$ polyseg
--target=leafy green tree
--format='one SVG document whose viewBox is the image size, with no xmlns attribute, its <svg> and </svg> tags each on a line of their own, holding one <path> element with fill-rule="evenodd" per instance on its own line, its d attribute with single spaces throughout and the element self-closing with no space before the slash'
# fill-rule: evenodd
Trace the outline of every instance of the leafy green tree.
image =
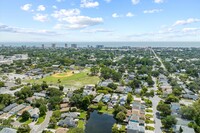
<svg viewBox="0 0 200 133">
<path fill-rule="evenodd" d="M 160 101 L 157 107 L 157 110 L 161 112 L 161 116 L 166 116 L 171 114 L 171 110 L 170 105 L 166 104 L 165 103 L 161 101 L 161 103 Z"/>
<path fill-rule="evenodd" d="M 119 131 L 117 126 L 116 125 L 115 123 L 112 128 L 112 133 L 120 133 L 120 131 Z"/>
<path fill-rule="evenodd" d="M 44 91 L 47 87 L 48 89 L 48 86 L 46 82 L 47 81 L 43 81 L 41 85 L 41 86 Z"/>
<path fill-rule="evenodd" d="M 40 112 L 40 116 L 42 116 L 46 115 L 47 109 L 48 108 L 44 105 L 41 105 L 39 108 Z"/>
<path fill-rule="evenodd" d="M 22 114 L 22 119 L 26 121 L 27 120 L 31 117 L 30 113 L 28 111 L 24 111 Z"/>
<path fill-rule="evenodd" d="M 91 66 L 90 72 L 91 70 L 91 75 L 94 76 L 98 74 L 99 72 L 99 68 L 97 66 L 93 66 L 92 68 Z"/>
<path fill-rule="evenodd" d="M 111 84 L 108 84 L 108 87 L 114 90 L 118 89 L 117 88 L 117 85 L 113 83 L 109 83 Z"/>
<path fill-rule="evenodd" d="M 25 125 L 22 125 L 18 128 L 17 133 L 30 133 L 31 129 L 28 124 L 23 124 Z"/>
<path fill-rule="evenodd" d="M 133 99 L 133 97 L 131 93 L 128 93 L 127 96 L 127 103 L 130 104 Z"/>
<path fill-rule="evenodd" d="M 59 86 L 60 91 L 63 91 L 64 90 L 64 86 L 60 85 Z"/>
<path fill-rule="evenodd" d="M 6 84 L 2 81 L 0 81 L 0 87 L 4 87 L 5 85 Z"/>
<path fill-rule="evenodd" d="M 180 125 L 179 132 L 180 133 L 184 132 L 183 131 L 182 127 Z"/>
<path fill-rule="evenodd" d="M 68 131 L 66 132 L 69 133 L 84 133 L 84 130 L 81 128 L 73 128 Z"/>
<path fill-rule="evenodd" d="M 194 108 L 191 106 L 183 106 L 180 110 L 180 114 L 181 114 L 183 118 L 190 120 L 192 120 L 194 116 L 195 112 Z"/>
<path fill-rule="evenodd" d="M 86 97 L 83 97 L 82 104 L 82 108 L 86 110 L 87 110 L 87 109 L 91 102 L 89 97 L 88 96 L 84 96 Z"/>
<path fill-rule="evenodd" d="M 126 114 L 127 112 L 126 108 L 123 106 L 115 105 L 114 108 L 114 112 L 112 113 L 116 116 L 119 112 L 122 112 Z"/>
<path fill-rule="evenodd" d="M 98 110 L 101 110 L 104 104 L 102 104 L 104 103 L 100 101 L 98 104 Z"/>
<path fill-rule="evenodd" d="M 50 106 L 50 108 L 55 109 L 56 107 L 57 104 L 58 106 L 61 102 L 62 100 L 63 99 L 58 96 L 53 96 L 55 97 L 51 97 L 49 100 Z"/>
<path fill-rule="evenodd" d="M 168 103 L 174 102 L 178 102 L 179 100 L 175 95 L 172 94 L 168 95 L 168 96 L 165 101 Z"/>
<path fill-rule="evenodd" d="M 126 115 L 126 114 L 122 112 L 120 112 L 116 115 L 116 119 L 121 122 L 123 122 L 124 119 L 125 121 Z"/>
<path fill-rule="evenodd" d="M 167 129 L 171 128 L 171 127 L 177 123 L 177 121 L 175 117 L 170 115 L 168 115 L 168 116 L 162 119 L 161 121 L 164 127 Z"/>
</svg>

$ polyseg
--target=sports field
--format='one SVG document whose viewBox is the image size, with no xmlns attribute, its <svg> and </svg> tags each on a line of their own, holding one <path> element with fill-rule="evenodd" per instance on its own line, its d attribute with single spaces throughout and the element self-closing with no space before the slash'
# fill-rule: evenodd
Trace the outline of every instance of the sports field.
<svg viewBox="0 0 200 133">
<path fill-rule="evenodd" d="M 72 87 L 79 88 L 85 85 L 90 84 L 94 84 L 98 83 L 100 79 L 98 78 L 100 77 L 94 76 L 90 76 L 86 74 L 89 73 L 89 69 L 85 69 L 85 70 L 78 72 L 80 71 L 69 71 L 61 73 L 57 73 L 50 76 L 48 76 L 42 79 L 34 80 L 30 80 L 27 82 L 34 83 L 43 83 L 41 82 L 45 81 L 49 84 L 56 85 L 58 85 L 58 80 L 62 81 L 61 82 L 60 84 L 65 86 L 66 87 Z"/>
</svg>

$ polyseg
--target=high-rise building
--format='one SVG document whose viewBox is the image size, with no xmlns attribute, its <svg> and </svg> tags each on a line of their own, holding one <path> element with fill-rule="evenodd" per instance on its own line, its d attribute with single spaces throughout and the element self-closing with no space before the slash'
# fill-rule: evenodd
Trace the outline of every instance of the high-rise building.
<svg viewBox="0 0 200 133">
<path fill-rule="evenodd" d="M 68 48 L 68 44 L 65 43 L 65 48 Z"/>
<path fill-rule="evenodd" d="M 55 42 L 53 45 L 52 43 L 52 48 L 55 48 L 56 46 Z"/>
<path fill-rule="evenodd" d="M 43 50 L 45 46 L 44 45 L 43 43 L 42 46 Z"/>
<path fill-rule="evenodd" d="M 71 44 L 71 48 L 77 48 L 77 44 Z"/>
<path fill-rule="evenodd" d="M 96 48 L 104 48 L 104 45 L 96 45 Z"/>
</svg>

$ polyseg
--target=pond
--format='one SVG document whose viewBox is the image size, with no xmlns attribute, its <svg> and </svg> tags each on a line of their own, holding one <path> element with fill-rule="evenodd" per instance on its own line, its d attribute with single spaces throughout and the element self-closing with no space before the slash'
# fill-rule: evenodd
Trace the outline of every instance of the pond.
<svg viewBox="0 0 200 133">
<path fill-rule="evenodd" d="M 94 111 L 90 113 L 90 116 L 86 124 L 86 127 L 85 132 L 88 133 L 111 133 L 112 127 L 113 125 L 116 121 L 113 117 L 112 115 L 104 114 L 100 114 L 96 111 Z"/>
</svg>

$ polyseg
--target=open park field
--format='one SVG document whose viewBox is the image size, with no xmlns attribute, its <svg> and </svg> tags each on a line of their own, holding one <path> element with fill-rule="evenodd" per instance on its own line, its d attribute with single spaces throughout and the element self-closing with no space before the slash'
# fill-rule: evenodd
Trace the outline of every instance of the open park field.
<svg viewBox="0 0 200 133">
<path fill-rule="evenodd" d="M 34 83 L 43 83 L 41 82 L 45 81 L 49 84 L 56 85 L 58 85 L 58 81 L 60 80 L 60 84 L 66 87 L 72 87 L 79 88 L 85 85 L 90 84 L 94 84 L 98 83 L 100 79 L 98 78 L 100 77 L 94 76 L 90 76 L 88 75 L 89 71 L 89 69 L 85 69 L 85 70 L 79 72 L 75 71 L 69 71 L 61 73 L 57 73 L 50 76 L 48 76 L 42 79 L 34 80 L 30 80 L 27 82 Z"/>
</svg>

